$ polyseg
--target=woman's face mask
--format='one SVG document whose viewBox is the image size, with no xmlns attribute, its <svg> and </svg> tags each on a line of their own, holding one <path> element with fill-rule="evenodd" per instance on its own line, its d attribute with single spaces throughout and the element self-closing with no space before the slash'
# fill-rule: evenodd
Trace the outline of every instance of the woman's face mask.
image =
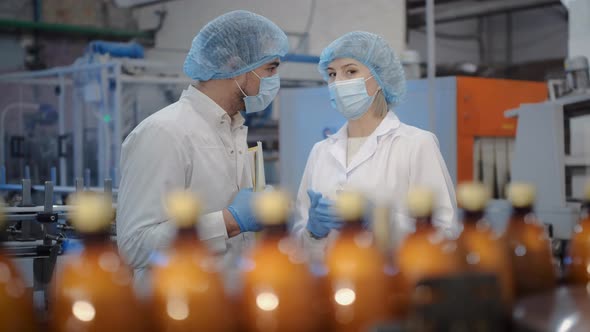
<svg viewBox="0 0 590 332">
<path fill-rule="evenodd" d="M 234 80 L 236 84 L 244 96 L 243 100 L 245 104 L 246 112 L 248 114 L 262 111 L 267 108 L 276 96 L 280 87 L 280 79 L 278 74 L 268 77 L 260 78 L 256 72 L 252 71 L 253 74 L 260 80 L 259 93 L 255 96 L 249 96 L 243 91 L 238 82 Z"/>
<path fill-rule="evenodd" d="M 333 107 L 349 120 L 356 120 L 363 116 L 368 110 L 374 99 L 376 94 L 372 96 L 369 96 L 366 88 L 365 82 L 373 77 L 371 75 L 368 79 L 358 78 L 341 81 L 336 81 L 330 84 L 329 85 L 330 100 Z"/>
</svg>

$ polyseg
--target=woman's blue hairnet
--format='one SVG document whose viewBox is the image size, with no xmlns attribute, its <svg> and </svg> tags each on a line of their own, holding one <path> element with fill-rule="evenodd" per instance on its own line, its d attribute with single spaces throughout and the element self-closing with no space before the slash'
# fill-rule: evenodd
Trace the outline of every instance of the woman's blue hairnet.
<svg viewBox="0 0 590 332">
<path fill-rule="evenodd" d="M 348 33 L 340 37 L 327 46 L 321 53 L 318 69 L 327 82 L 328 78 L 327 68 L 332 61 L 338 58 L 352 58 L 362 63 L 369 68 L 374 78 L 382 89 L 388 105 L 395 106 L 402 100 L 405 95 L 406 89 L 405 74 L 401 63 L 394 51 L 381 36 L 372 33 L 360 31 Z"/>
<path fill-rule="evenodd" d="M 216 18 L 203 27 L 193 40 L 191 48 L 186 57 L 183 68 L 186 75 L 195 80 L 202 81 L 231 78 L 250 71 L 275 58 L 284 56 L 288 51 L 289 46 L 286 34 L 275 24 L 265 17 L 243 10 L 238 10 L 227 13 Z"/>
</svg>

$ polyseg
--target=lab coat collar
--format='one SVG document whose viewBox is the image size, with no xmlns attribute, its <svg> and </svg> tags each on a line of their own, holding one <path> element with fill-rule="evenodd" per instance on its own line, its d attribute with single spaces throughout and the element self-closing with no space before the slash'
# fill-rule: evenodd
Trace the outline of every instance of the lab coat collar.
<svg viewBox="0 0 590 332">
<path fill-rule="evenodd" d="M 398 128 L 401 123 L 399 119 L 392 110 L 390 110 L 375 130 L 369 137 L 379 137 L 384 135 Z M 329 140 L 335 141 L 342 140 L 346 141 L 348 138 L 348 134 L 347 130 L 348 126 L 348 122 L 343 126 L 334 134 L 329 137 Z"/>
<path fill-rule="evenodd" d="M 361 148 L 354 157 L 348 166 L 346 157 L 347 151 L 347 146 L 348 134 L 347 130 L 348 126 L 348 122 L 337 132 L 328 139 L 331 143 L 330 152 L 343 168 L 346 169 L 347 174 L 366 161 L 376 152 L 379 140 L 383 136 L 391 133 L 400 127 L 400 121 L 393 111 L 390 110 L 372 134 L 367 139 Z"/>
<path fill-rule="evenodd" d="M 216 126 L 226 121 L 231 122 L 231 127 L 232 131 L 242 126 L 245 122 L 244 117 L 239 113 L 230 118 L 229 114 L 209 97 L 190 84 L 187 89 L 183 91 L 181 99 L 186 98 L 191 104 L 209 124 Z"/>
</svg>

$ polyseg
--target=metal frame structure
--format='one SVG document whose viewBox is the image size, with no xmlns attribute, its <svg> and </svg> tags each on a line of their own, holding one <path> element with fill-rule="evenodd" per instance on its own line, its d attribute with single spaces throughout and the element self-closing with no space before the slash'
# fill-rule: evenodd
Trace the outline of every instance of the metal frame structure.
<svg viewBox="0 0 590 332">
<path fill-rule="evenodd" d="M 123 89 L 132 84 L 179 85 L 187 85 L 193 81 L 182 75 L 177 65 L 143 60 L 129 59 L 117 59 L 108 57 L 99 58 L 100 62 L 59 67 L 46 70 L 13 73 L 0 75 L 0 83 L 21 84 L 31 86 L 54 86 L 59 89 L 58 102 L 58 136 L 66 135 L 66 98 L 71 98 L 73 110 L 72 114 L 73 158 L 73 177 L 69 180 L 67 169 L 66 156 L 59 156 L 58 175 L 57 183 L 61 186 L 73 185 L 74 178 L 80 178 L 84 176 L 85 167 L 83 159 L 83 124 L 82 119 L 84 87 L 76 85 L 76 75 L 94 74 L 100 83 L 100 102 L 103 106 L 101 116 L 109 120 L 103 125 L 98 125 L 98 158 L 97 175 L 98 183 L 92 185 L 99 185 L 101 179 L 110 178 L 117 187 L 120 177 L 118 167 L 123 137 L 122 126 L 122 115 L 123 111 L 122 98 Z M 158 74 L 144 75 L 136 75 L 127 73 L 129 68 L 140 68 L 147 72 L 154 72 Z M 72 88 L 72 96 L 66 96 L 66 87 Z"/>
<path fill-rule="evenodd" d="M 3 212 L 8 225 L 4 234 L 0 234 L 3 239 L 3 253 L 14 259 L 14 263 L 22 270 L 27 287 L 32 287 L 35 306 L 42 311 L 47 311 L 48 295 L 55 268 L 59 264 L 58 257 L 67 252 L 74 252 L 81 247 L 75 228 L 68 224 L 68 220 L 74 208 L 72 205 L 54 204 L 55 196 L 53 183 L 49 181 L 44 184 L 43 205 L 35 205 L 32 199 L 32 187 L 30 179 L 24 179 L 21 184 L 22 203 L 18 206 L 6 207 Z M 113 190 L 111 180 L 105 180 L 104 187 L 98 190 L 103 191 L 107 199 L 113 202 Z M 74 191 L 78 193 L 85 191 L 82 185 L 82 178 L 75 181 Z M 114 240 L 114 228 L 112 223 L 111 232 L 111 240 Z M 116 210 L 116 203 L 112 206 Z"/>
<path fill-rule="evenodd" d="M 540 219 L 553 226 L 554 237 L 563 240 L 570 239 L 578 222 L 583 196 L 583 186 L 585 181 L 579 181 L 584 177 L 588 178 L 590 170 L 590 155 L 587 142 L 583 140 L 586 130 L 575 134 L 571 129 L 571 120 L 590 117 L 590 93 L 575 93 L 558 99 L 546 101 L 541 103 L 523 104 L 518 108 L 504 112 L 507 117 L 518 117 L 518 124 L 515 148 L 511 166 L 512 180 L 531 183 L 537 187 L 536 206 L 536 212 Z M 579 145 L 574 150 L 571 143 L 574 139 Z"/>
</svg>

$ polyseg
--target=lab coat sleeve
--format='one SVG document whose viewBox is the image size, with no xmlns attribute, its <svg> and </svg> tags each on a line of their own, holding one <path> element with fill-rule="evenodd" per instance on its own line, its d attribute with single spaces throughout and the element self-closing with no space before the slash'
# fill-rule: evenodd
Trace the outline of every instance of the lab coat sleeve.
<svg viewBox="0 0 590 332">
<path fill-rule="evenodd" d="M 222 211 L 215 211 L 201 216 L 198 225 L 199 236 L 200 240 L 205 242 L 209 249 L 216 254 L 221 254 L 227 252 L 227 246 L 226 241 L 228 237 L 227 229 L 223 217 Z"/>
<path fill-rule="evenodd" d="M 306 228 L 309 216 L 310 199 L 307 193 L 307 189 L 312 189 L 311 182 L 317 151 L 317 145 L 315 145 L 310 153 L 301 181 L 297 196 L 292 233 L 305 253 L 308 258 L 313 261 L 320 261 L 323 259 L 329 238 L 317 239 L 312 238 Z"/>
<path fill-rule="evenodd" d="M 151 253 L 155 250 L 168 247 L 175 235 L 175 225 L 169 221 L 164 204 L 165 195 L 174 190 L 179 190 L 187 188 L 187 176 L 190 171 L 190 161 L 178 137 L 170 130 L 153 124 L 145 124 L 142 129 L 132 133 L 126 140 L 122 147 L 121 164 L 122 179 L 119 187 L 117 219 L 117 240 L 120 253 L 124 256 L 130 265 L 135 268 L 147 267 Z M 201 238 L 215 249 L 224 251 L 227 234 L 221 212 L 217 211 L 201 217 L 201 224 L 199 228 Z"/>
<path fill-rule="evenodd" d="M 410 174 L 409 188 L 417 186 L 423 186 L 429 188 L 434 191 L 436 201 L 435 204 L 434 223 L 448 234 L 457 234 L 458 230 L 458 225 L 456 221 L 456 202 L 453 184 L 448 171 L 444 160 L 441 154 L 437 138 L 431 133 L 427 132 L 416 137 L 414 141 L 415 145 L 412 152 Z"/>
</svg>

